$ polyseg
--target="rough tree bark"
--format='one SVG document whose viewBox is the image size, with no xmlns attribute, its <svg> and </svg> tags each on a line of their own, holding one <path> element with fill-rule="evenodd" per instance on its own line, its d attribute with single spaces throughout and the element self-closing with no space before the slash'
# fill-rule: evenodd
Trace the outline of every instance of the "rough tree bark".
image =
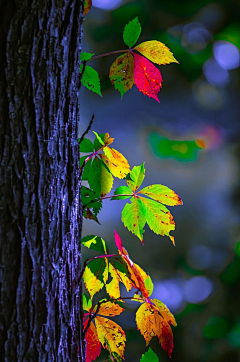
<svg viewBox="0 0 240 362">
<path fill-rule="evenodd" d="M 1 189 L 0 218 L 0 274 L 1 278 L 0 331 L 0 360 L 10 362 L 63 361 L 84 361 L 83 352 L 84 346 L 81 342 L 82 320 L 79 279 L 81 258 L 80 242 L 82 218 L 79 196 L 80 187 L 79 176 L 79 149 L 77 140 L 79 71 L 79 59 L 82 35 L 82 0 L 0 0 L 0 40 L 1 44 L 0 61 L 0 111 L 1 117 L 0 140 L 0 179 Z"/>
</svg>

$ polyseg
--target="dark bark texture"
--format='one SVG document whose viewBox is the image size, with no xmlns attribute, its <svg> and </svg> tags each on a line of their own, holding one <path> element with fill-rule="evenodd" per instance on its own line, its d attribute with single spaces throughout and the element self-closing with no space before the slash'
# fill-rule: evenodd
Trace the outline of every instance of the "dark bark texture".
<svg viewBox="0 0 240 362">
<path fill-rule="evenodd" d="M 1 190 L 0 213 L 0 278 L 1 283 L 0 308 L 0 360 L 8 362 L 64 361 L 84 361 L 84 345 L 81 341 L 82 330 L 81 287 L 79 283 L 81 257 L 80 242 L 82 222 L 80 199 L 79 160 L 79 150 L 77 138 L 78 120 L 79 57 L 81 48 L 82 30 L 82 0 L 0 0 L 0 113 L 1 117 L 0 140 L 0 180 Z"/>
</svg>

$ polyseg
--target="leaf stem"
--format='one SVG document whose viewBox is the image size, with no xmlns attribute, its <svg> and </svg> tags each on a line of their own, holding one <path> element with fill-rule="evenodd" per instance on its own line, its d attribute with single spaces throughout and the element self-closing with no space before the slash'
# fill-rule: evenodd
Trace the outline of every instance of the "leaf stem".
<svg viewBox="0 0 240 362">
<path fill-rule="evenodd" d="M 118 195 L 111 195 L 103 197 L 101 197 L 102 200 L 116 197 L 125 196 L 129 196 L 130 197 L 134 195 L 132 194 L 120 194 Z"/>
<path fill-rule="evenodd" d="M 132 49 L 125 49 L 123 50 L 119 50 L 106 53 L 94 56 L 90 59 L 88 60 L 92 60 L 107 56 L 114 54 L 127 52 L 128 51 Z"/>
</svg>

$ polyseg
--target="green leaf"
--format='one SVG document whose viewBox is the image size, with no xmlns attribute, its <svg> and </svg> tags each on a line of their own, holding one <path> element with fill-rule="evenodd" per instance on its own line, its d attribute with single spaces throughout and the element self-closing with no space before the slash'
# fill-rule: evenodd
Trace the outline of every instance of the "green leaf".
<svg viewBox="0 0 240 362">
<path fill-rule="evenodd" d="M 149 226 L 152 231 L 159 235 L 166 236 L 164 235 L 169 236 L 169 237 L 174 244 L 174 237 L 169 234 L 172 230 L 175 230 L 175 223 L 171 214 L 169 210 L 163 205 L 153 200 L 140 197 L 141 201 L 145 208 L 145 217 L 147 222 Z"/>
<path fill-rule="evenodd" d="M 108 254 L 108 248 L 105 241 L 100 237 L 92 235 L 88 235 L 88 236 L 83 237 L 81 243 L 86 247 L 90 249 L 98 251 L 102 253 Z"/>
<path fill-rule="evenodd" d="M 137 41 L 140 35 L 141 31 L 141 26 L 139 22 L 137 17 L 136 17 L 126 25 L 124 30 L 123 37 L 124 43 L 131 48 Z"/>
<path fill-rule="evenodd" d="M 84 172 L 83 170 L 82 178 L 80 178 L 84 181 L 86 181 L 88 178 L 88 174 L 91 167 L 91 165 L 92 159 L 89 159 L 86 163 L 84 167 Z M 84 163 L 84 162 L 88 156 L 84 156 L 80 158 L 80 167 L 82 167 Z"/>
<path fill-rule="evenodd" d="M 141 359 L 140 362 L 159 362 L 158 356 L 155 354 L 151 348 L 149 348 L 147 352 L 144 354 L 143 354 Z"/>
<path fill-rule="evenodd" d="M 123 258 L 119 256 L 120 257 L 116 257 L 110 260 L 110 262 L 113 266 L 116 269 L 122 273 L 124 273 L 128 278 L 130 275 L 130 274 L 126 263 Z"/>
<path fill-rule="evenodd" d="M 83 310 L 87 311 L 88 313 L 92 307 L 92 302 L 90 298 L 87 294 L 83 293 L 83 297 L 82 295 L 83 301 Z"/>
<path fill-rule="evenodd" d="M 131 180 L 133 181 L 127 180 L 127 184 L 131 189 L 134 193 L 140 187 L 145 177 L 145 170 L 144 163 L 139 166 L 134 166 L 130 174 Z"/>
<path fill-rule="evenodd" d="M 93 161 L 92 164 L 91 168 L 88 175 L 88 182 L 91 189 L 95 192 L 97 196 L 105 196 L 111 189 L 113 185 L 113 178 L 111 174 L 108 170 L 103 161 L 96 157 Z"/>
<path fill-rule="evenodd" d="M 107 258 L 98 258 L 88 263 L 88 267 L 90 270 L 96 277 L 98 279 L 103 283 L 107 282 L 106 281 L 105 279 L 106 269 L 108 267 L 107 263 L 108 264 L 106 260 L 105 259 Z"/>
<path fill-rule="evenodd" d="M 149 297 L 150 297 L 153 291 L 154 287 L 153 283 L 150 276 L 149 276 L 145 279 L 144 283 L 146 288 L 149 292 Z"/>
<path fill-rule="evenodd" d="M 87 61 L 91 59 L 94 55 L 93 53 L 82 52 L 80 55 L 80 60 L 83 61 Z"/>
<path fill-rule="evenodd" d="M 86 65 L 84 71 L 83 75 L 81 80 L 82 84 L 90 90 L 102 96 L 101 92 L 100 81 L 99 76 L 97 71 L 91 67 Z M 83 64 L 81 64 L 80 67 L 80 74 L 83 70 Z"/>
<path fill-rule="evenodd" d="M 130 89 L 131 89 L 134 83 L 134 60 L 133 56 L 130 51 L 129 51 L 117 58 L 113 63 L 110 68 L 109 77 L 111 82 L 114 86 L 114 88 L 120 92 L 122 98 L 125 93 Z"/>
<path fill-rule="evenodd" d="M 141 200 L 138 198 L 134 197 L 130 199 L 131 203 L 129 204 L 127 203 L 124 208 L 122 212 L 121 218 L 123 223 L 125 227 L 134 234 L 143 242 L 143 235 L 144 231 L 143 229 L 146 223 L 145 212 L 145 206 Z"/>
<path fill-rule="evenodd" d="M 115 200 L 126 199 L 132 196 L 132 190 L 126 186 L 121 186 L 117 188 L 116 189 L 114 193 L 114 195 L 126 195 L 126 194 L 130 196 L 122 196 L 112 197 L 111 200 Z"/>
<path fill-rule="evenodd" d="M 94 148 L 94 146 L 92 142 L 91 141 L 91 140 L 84 138 L 80 144 L 80 152 L 87 153 L 93 152 Z"/>
<path fill-rule="evenodd" d="M 97 139 L 102 146 L 105 146 L 104 142 L 101 136 L 105 136 L 105 134 L 101 134 L 100 136 L 97 132 L 93 131 L 93 132 L 95 135 Z"/>
<path fill-rule="evenodd" d="M 172 190 L 164 185 L 160 185 L 156 184 L 157 185 L 151 185 L 146 187 L 139 191 L 138 192 L 138 193 L 143 194 L 150 197 L 151 198 L 166 205 L 173 206 L 178 205 L 182 205 L 182 201 L 180 197 Z"/>
</svg>

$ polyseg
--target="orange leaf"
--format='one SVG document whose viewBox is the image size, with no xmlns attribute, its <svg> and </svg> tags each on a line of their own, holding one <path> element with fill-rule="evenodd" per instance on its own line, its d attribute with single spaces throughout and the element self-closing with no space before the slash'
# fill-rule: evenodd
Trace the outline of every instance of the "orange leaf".
<svg viewBox="0 0 240 362">
<path fill-rule="evenodd" d="M 125 310 L 118 304 L 114 303 L 110 301 L 106 302 L 101 303 L 97 313 L 99 315 L 108 316 L 112 317 L 113 316 L 119 315 Z"/>
<path fill-rule="evenodd" d="M 149 95 L 147 96 L 153 98 L 159 102 L 159 100 L 157 97 L 159 91 L 162 86 L 162 77 L 160 71 L 149 61 L 145 58 L 133 52 L 134 56 L 134 81 L 137 87 L 144 95 Z"/>
<path fill-rule="evenodd" d="M 160 301 L 156 299 L 153 299 L 148 302 L 142 304 L 137 311 L 136 316 L 136 320 L 137 328 L 139 329 L 145 340 L 147 345 L 148 345 L 152 338 L 152 337 L 157 336 L 162 347 L 168 354 L 170 358 L 172 353 L 173 347 L 173 336 L 171 328 L 171 325 L 176 326 L 176 322 L 173 316 L 165 305 Z"/>
<path fill-rule="evenodd" d="M 92 0 L 84 0 L 84 15 L 87 15 L 90 10 L 92 6 Z"/>
</svg>

